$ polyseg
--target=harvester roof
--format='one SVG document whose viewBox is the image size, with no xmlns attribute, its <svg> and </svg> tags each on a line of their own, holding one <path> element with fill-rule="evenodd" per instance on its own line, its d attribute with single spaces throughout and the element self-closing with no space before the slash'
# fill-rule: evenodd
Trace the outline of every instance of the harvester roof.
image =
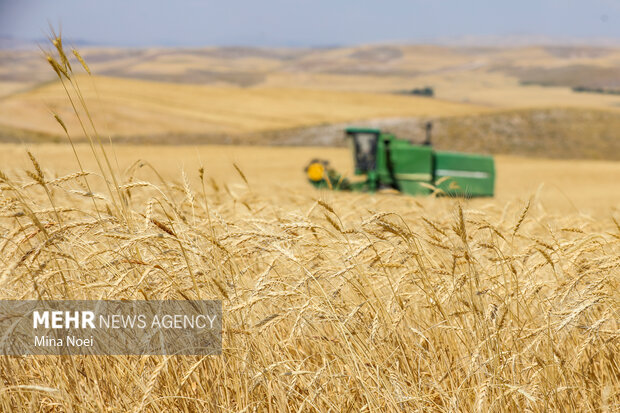
<svg viewBox="0 0 620 413">
<path fill-rule="evenodd" d="M 372 128 L 354 127 L 350 127 L 345 129 L 347 134 L 364 133 L 380 134 L 382 132 L 378 129 Z"/>
</svg>

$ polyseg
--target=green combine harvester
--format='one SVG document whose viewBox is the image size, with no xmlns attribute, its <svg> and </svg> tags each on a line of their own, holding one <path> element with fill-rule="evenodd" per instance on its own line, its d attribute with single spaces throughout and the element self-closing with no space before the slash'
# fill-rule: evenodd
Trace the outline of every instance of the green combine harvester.
<svg viewBox="0 0 620 413">
<path fill-rule="evenodd" d="M 346 136 L 352 148 L 355 167 L 355 175 L 365 175 L 366 179 L 361 181 L 353 181 L 345 178 L 330 167 L 329 163 L 324 160 L 314 159 L 306 168 L 307 177 L 316 188 L 373 192 L 384 189 L 393 189 L 411 195 L 428 195 L 434 192 L 442 195 L 464 197 L 492 197 L 494 193 L 495 170 L 494 161 L 491 156 L 440 151 L 433 150 L 430 141 L 430 132 L 432 125 L 428 123 L 426 129 L 426 141 L 422 144 L 414 144 L 407 140 L 397 138 L 389 133 L 384 133 L 377 129 L 363 128 L 346 128 Z"/>
</svg>

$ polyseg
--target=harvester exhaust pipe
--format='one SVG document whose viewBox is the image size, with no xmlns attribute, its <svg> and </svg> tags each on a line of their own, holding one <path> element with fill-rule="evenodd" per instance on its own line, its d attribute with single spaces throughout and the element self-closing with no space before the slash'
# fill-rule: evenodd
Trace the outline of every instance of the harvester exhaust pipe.
<svg viewBox="0 0 620 413">
<path fill-rule="evenodd" d="M 428 121 L 425 126 L 426 134 L 425 140 L 423 144 L 427 146 L 431 146 L 431 133 L 433 125 L 431 121 Z"/>
</svg>

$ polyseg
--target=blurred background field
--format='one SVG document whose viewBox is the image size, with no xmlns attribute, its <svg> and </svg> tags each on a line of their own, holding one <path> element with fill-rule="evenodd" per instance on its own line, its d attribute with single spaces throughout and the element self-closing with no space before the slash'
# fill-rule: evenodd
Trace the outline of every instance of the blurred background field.
<svg viewBox="0 0 620 413">
<path fill-rule="evenodd" d="M 274 194 L 307 187 L 302 169 L 312 157 L 330 159 L 335 167 L 351 176 L 351 160 L 341 131 L 350 124 L 378 127 L 415 142 L 423 141 L 425 122 L 434 121 L 433 142 L 438 149 L 497 154 L 497 200 L 501 202 L 527 198 L 541 187 L 552 209 L 607 212 L 619 206 L 617 191 L 613 190 L 620 168 L 612 161 L 620 159 L 620 94 L 574 91 L 577 87 L 614 91 L 620 88 L 620 48 L 596 46 L 459 46 L 386 44 L 325 48 L 214 47 L 197 48 L 86 48 L 81 51 L 95 76 L 80 75 L 76 77 L 96 125 L 105 142 L 113 142 L 121 170 L 129 166 L 138 154 L 172 179 L 182 167 L 193 172 L 202 161 L 214 178 L 234 176 L 233 161 L 245 170 L 258 191 Z M 26 144 L 45 161 L 46 166 L 58 174 L 76 167 L 66 143 L 67 139 L 52 113 L 60 115 L 74 141 L 85 142 L 84 134 L 61 85 L 38 50 L 0 50 L 0 135 L 3 169 L 20 168 Z M 411 91 L 429 86 L 434 96 L 421 96 Z"/>
<path fill-rule="evenodd" d="M 415 140 L 422 136 L 421 123 L 435 119 L 438 148 L 556 158 L 619 159 L 620 141 L 616 134 L 620 121 L 620 95 L 614 93 L 620 88 L 620 49 L 609 46 L 563 46 L 491 47 L 389 44 L 329 48 L 254 48 L 250 47 L 172 48 L 86 48 L 82 53 L 96 75 L 93 82 L 82 78 L 81 85 L 100 131 L 121 143 L 197 144 L 216 143 L 298 145 L 343 145 L 340 131 L 347 123 L 378 125 Z M 0 140 L 7 142 L 62 142 L 62 130 L 50 115 L 51 110 L 62 116 L 76 140 L 83 135 L 61 88 L 38 50 L 0 50 Z M 414 96 L 413 89 L 433 88 L 434 97 Z"/>
<path fill-rule="evenodd" d="M 346 193 L 316 191 L 308 184 L 303 168 L 310 158 L 318 155 L 330 160 L 333 166 L 348 176 L 352 176 L 353 162 L 349 149 L 343 148 L 305 147 L 232 146 L 228 145 L 184 146 L 142 146 L 121 145 L 109 150 L 115 167 L 124 172 L 136 164 L 143 166 L 136 171 L 136 180 L 159 181 L 150 166 L 154 167 L 165 179 L 182 184 L 182 170 L 194 184 L 198 179 L 198 169 L 203 165 L 206 176 L 225 187 L 246 186 L 232 164 L 238 165 L 246 176 L 252 190 L 271 200 L 276 204 L 285 203 L 291 193 L 304 193 L 318 198 L 326 196 L 346 199 Z M 620 164 L 612 161 L 575 160 L 552 160 L 500 155 L 496 157 L 497 177 L 495 199 L 476 199 L 465 201 L 474 206 L 520 204 L 535 195 L 549 214 L 583 214 L 592 218 L 608 220 L 620 213 L 620 191 L 615 190 L 620 172 Z M 52 176 L 60 177 L 78 170 L 78 165 L 70 148 L 66 145 L 43 144 L 29 145 L 29 149 L 40 159 L 43 167 Z M 30 161 L 25 154 L 25 148 L 18 144 L 5 144 L 1 146 L 0 159 L 3 171 L 18 174 L 28 168 Z M 414 202 L 412 197 L 387 193 L 365 197 L 381 203 L 405 209 Z M 87 145 L 77 145 L 78 154 L 86 170 L 96 170 L 97 166 Z M 447 205 L 452 201 L 444 200 Z"/>
</svg>

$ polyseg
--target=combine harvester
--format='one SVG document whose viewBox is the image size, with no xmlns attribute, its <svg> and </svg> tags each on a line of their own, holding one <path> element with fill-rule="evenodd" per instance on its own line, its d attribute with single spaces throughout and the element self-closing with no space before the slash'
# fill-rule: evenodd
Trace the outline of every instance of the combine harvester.
<svg viewBox="0 0 620 413">
<path fill-rule="evenodd" d="M 495 170 L 492 156 L 439 151 L 435 151 L 431 146 L 430 137 L 431 123 L 426 126 L 427 135 L 424 144 L 414 144 L 407 140 L 399 139 L 388 133 L 382 133 L 379 129 L 357 128 L 346 128 L 346 136 L 352 148 L 355 167 L 355 175 L 365 175 L 366 180 L 354 182 L 345 178 L 330 167 L 328 161 L 315 159 L 306 168 L 307 177 L 316 188 L 373 192 L 384 189 L 393 189 L 409 195 L 428 195 L 434 192 L 441 195 L 464 197 L 492 197 L 494 193 Z"/>
</svg>

